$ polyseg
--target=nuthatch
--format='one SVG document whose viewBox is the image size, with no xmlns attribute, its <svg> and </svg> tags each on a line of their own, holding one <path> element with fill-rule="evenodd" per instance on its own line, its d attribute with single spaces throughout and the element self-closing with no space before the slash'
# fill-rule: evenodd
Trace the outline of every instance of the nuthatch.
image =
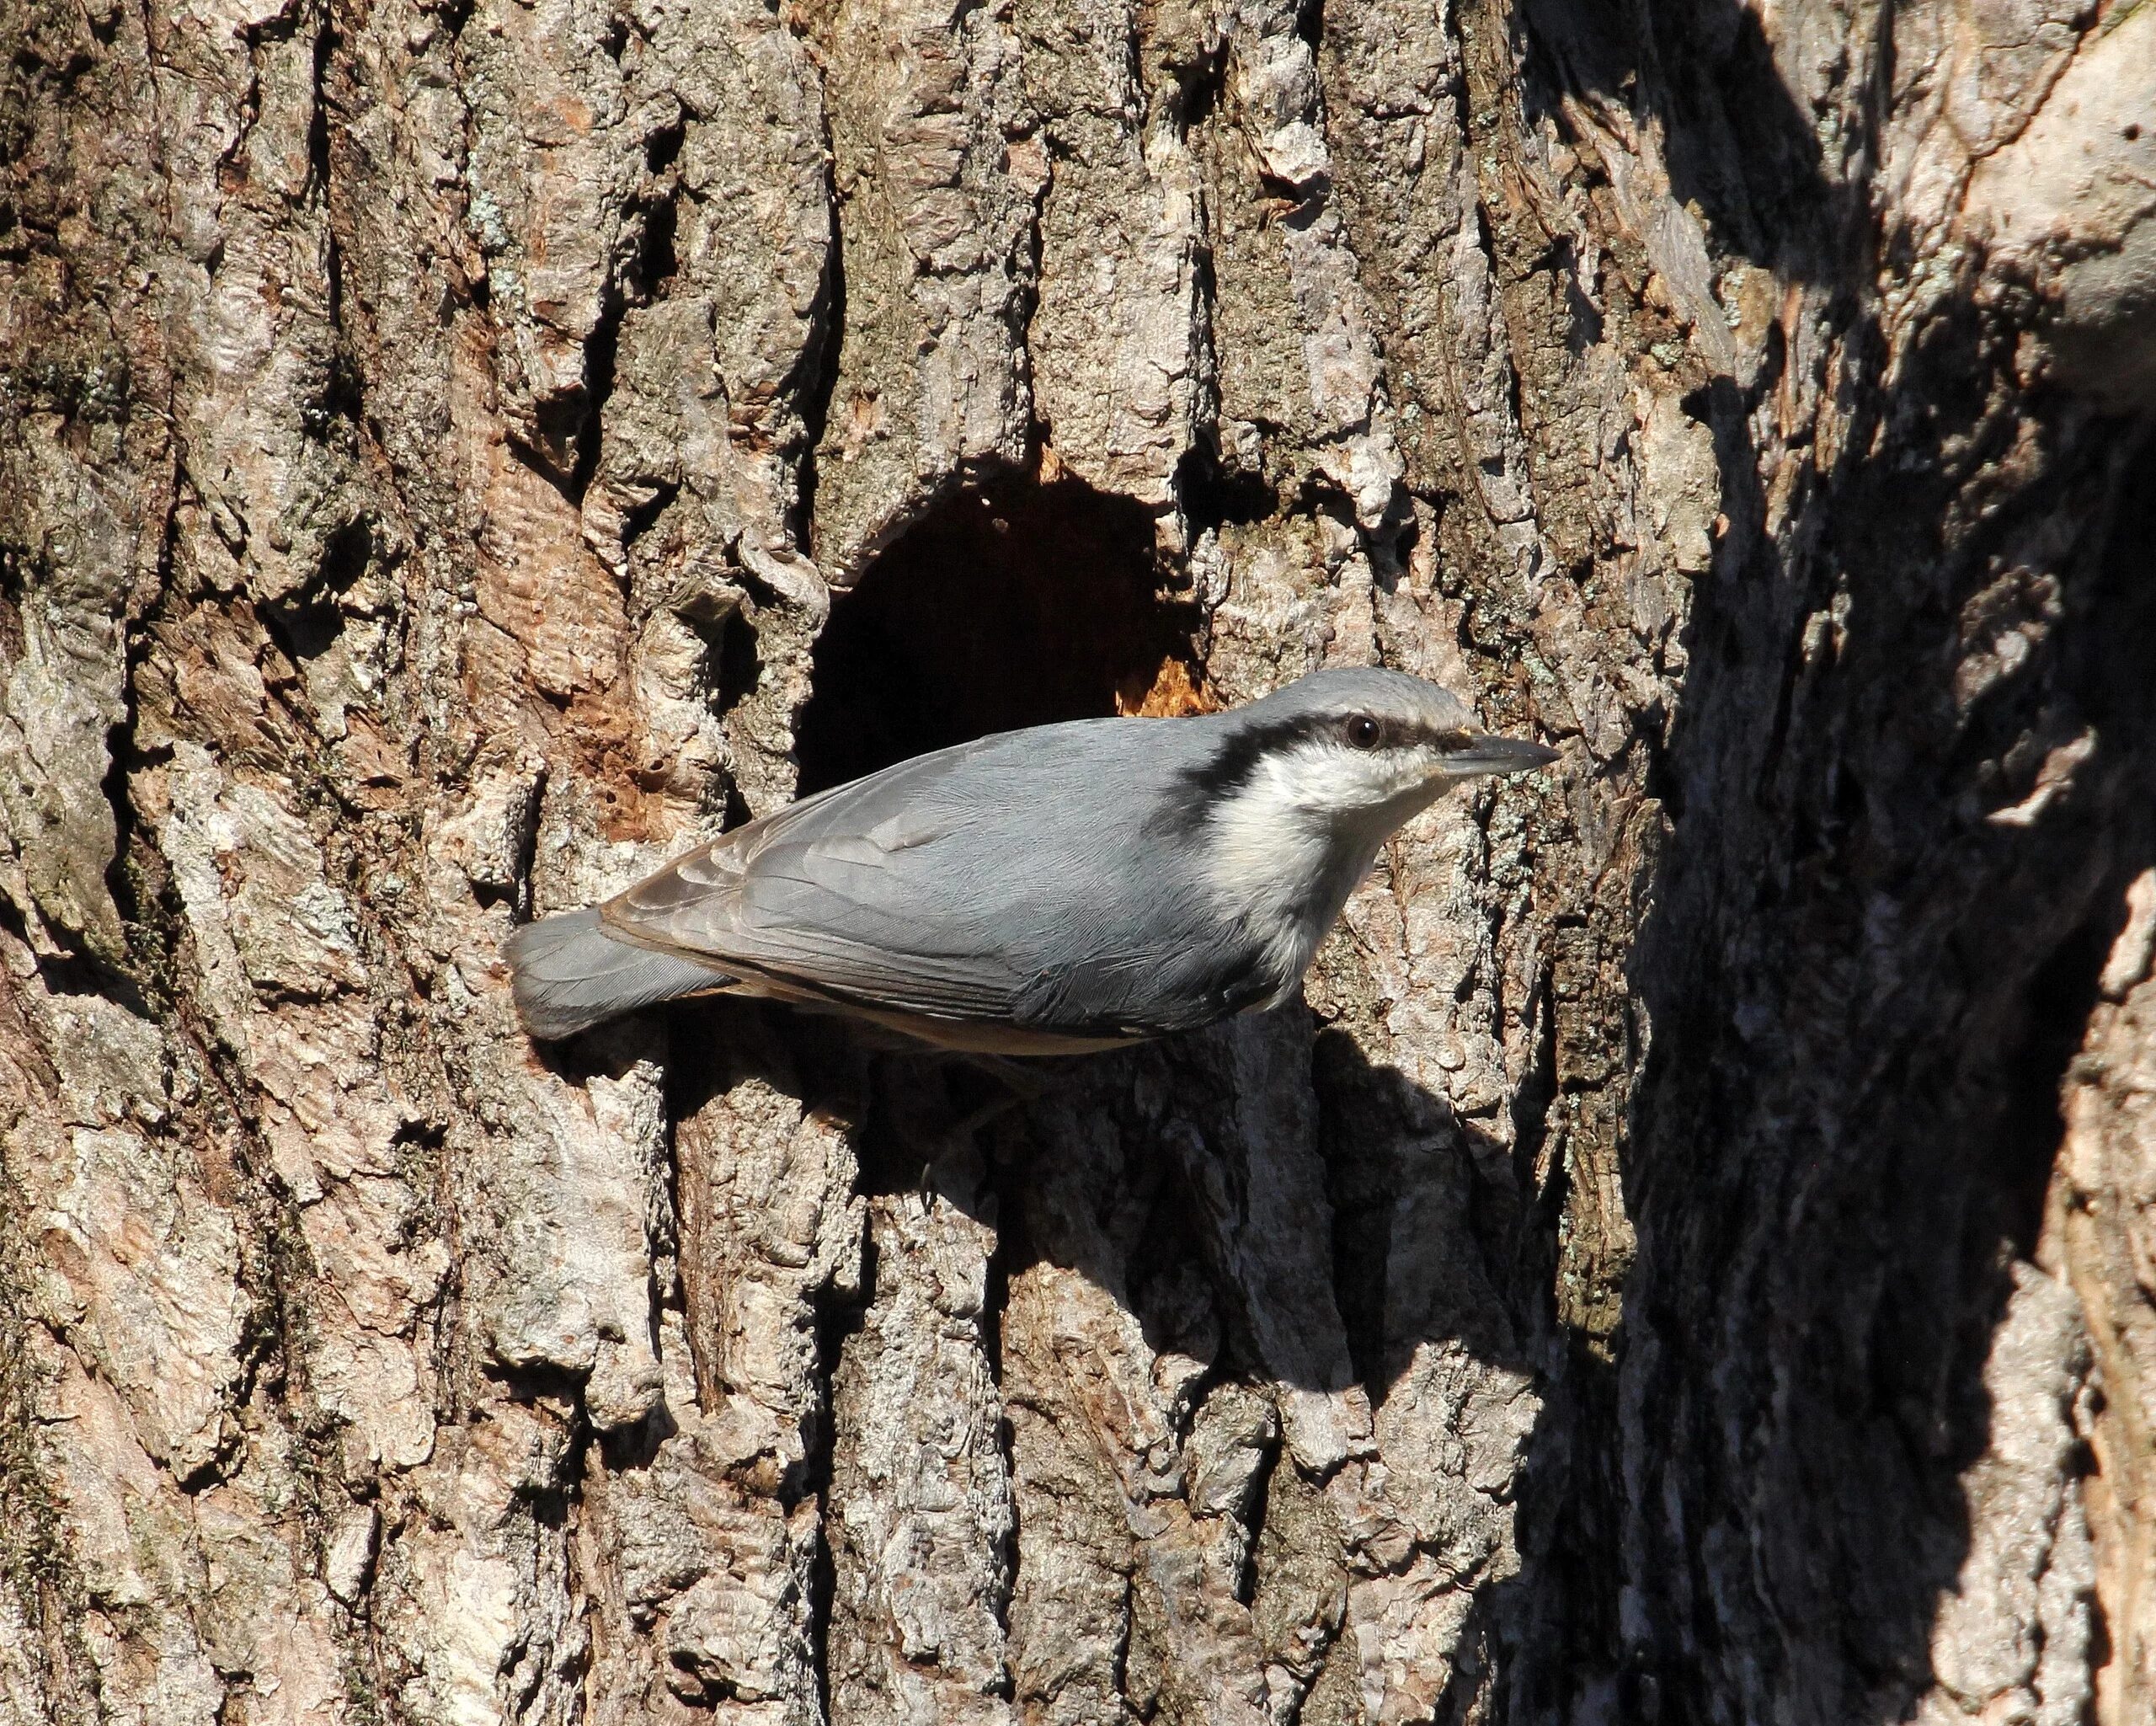
<svg viewBox="0 0 2156 1726">
<path fill-rule="evenodd" d="M 535 1038 L 563 1038 L 615 1015 L 662 1001 L 719 991 L 793 1002 L 867 1020 L 945 1050 L 997 1054 L 1078 1053 L 1197 1027 L 1288 997 L 1348 898 L 1391 832 L 1462 779 L 1544 767 L 1556 753 L 1538 744 L 1486 735 L 1462 701 L 1428 681 L 1384 670 L 1327 670 L 1241 709 L 1173 719 L 1106 719 L 1033 727 L 936 751 L 804 799 L 722 836 L 598 906 L 545 918 L 518 929 L 505 943 L 517 1010 Z"/>
</svg>

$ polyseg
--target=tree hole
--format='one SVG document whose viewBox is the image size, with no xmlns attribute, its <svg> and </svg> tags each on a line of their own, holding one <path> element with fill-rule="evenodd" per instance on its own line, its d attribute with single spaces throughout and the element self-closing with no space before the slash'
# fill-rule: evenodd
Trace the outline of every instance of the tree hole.
<svg viewBox="0 0 2156 1726">
<path fill-rule="evenodd" d="M 804 796 L 914 756 L 997 731 L 1081 718 L 1192 711 L 1204 706 L 1193 644 L 1199 610 L 1166 591 L 1155 551 L 1152 514 L 1141 505 L 1065 478 L 1049 483 L 1022 474 L 955 493 L 894 543 L 835 604 L 813 657 L 813 692 L 796 735 L 801 792 Z"/>
</svg>

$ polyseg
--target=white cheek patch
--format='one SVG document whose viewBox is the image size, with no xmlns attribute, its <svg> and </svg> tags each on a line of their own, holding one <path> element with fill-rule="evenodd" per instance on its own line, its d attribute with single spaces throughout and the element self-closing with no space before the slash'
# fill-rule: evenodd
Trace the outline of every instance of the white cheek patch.
<svg viewBox="0 0 2156 1726">
<path fill-rule="evenodd" d="M 1382 834 L 1364 834 L 1357 819 L 1415 775 L 1405 761 L 1388 764 L 1378 753 L 1314 745 L 1262 761 L 1247 782 L 1219 807 L 1208 830 L 1209 877 L 1224 900 L 1265 943 L 1268 967 L 1292 984 L 1307 965 L 1336 909 L 1326 890 L 1344 890 L 1353 883 L 1344 879 Z"/>
<path fill-rule="evenodd" d="M 1331 825 L 1325 814 L 1337 793 L 1331 774 L 1311 751 L 1262 761 L 1250 779 L 1219 807 L 1211 825 L 1211 874 L 1217 883 L 1235 897 L 1266 900 L 1291 885 L 1312 879 L 1321 871 L 1331 850 Z"/>
</svg>

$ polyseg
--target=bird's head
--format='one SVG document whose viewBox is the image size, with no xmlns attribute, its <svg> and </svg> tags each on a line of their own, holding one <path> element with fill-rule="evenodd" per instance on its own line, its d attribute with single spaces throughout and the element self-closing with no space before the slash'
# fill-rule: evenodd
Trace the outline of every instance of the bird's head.
<svg viewBox="0 0 2156 1726">
<path fill-rule="evenodd" d="M 1276 818 L 1295 814 L 1357 835 L 1387 833 L 1462 780 L 1532 770 L 1556 760 L 1557 752 L 1541 745 L 1486 733 L 1466 703 L 1438 685 L 1404 673 L 1374 668 L 1331 670 L 1311 674 L 1275 694 L 1232 713 L 1207 775 L 1210 795 L 1221 801 L 1265 805 Z"/>
</svg>

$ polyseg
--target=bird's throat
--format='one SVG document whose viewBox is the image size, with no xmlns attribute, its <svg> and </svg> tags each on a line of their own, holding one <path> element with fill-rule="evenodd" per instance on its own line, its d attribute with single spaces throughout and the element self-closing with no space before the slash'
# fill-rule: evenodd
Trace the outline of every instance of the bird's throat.
<svg viewBox="0 0 2156 1726">
<path fill-rule="evenodd" d="M 1257 945 L 1261 973 L 1275 980 L 1274 1001 L 1290 993 L 1354 889 L 1369 871 L 1380 845 L 1398 824 L 1389 810 L 1374 809 L 1349 820 L 1319 810 L 1286 773 L 1260 773 L 1241 795 L 1216 815 L 1208 834 L 1209 882 L 1245 932 Z"/>
</svg>

